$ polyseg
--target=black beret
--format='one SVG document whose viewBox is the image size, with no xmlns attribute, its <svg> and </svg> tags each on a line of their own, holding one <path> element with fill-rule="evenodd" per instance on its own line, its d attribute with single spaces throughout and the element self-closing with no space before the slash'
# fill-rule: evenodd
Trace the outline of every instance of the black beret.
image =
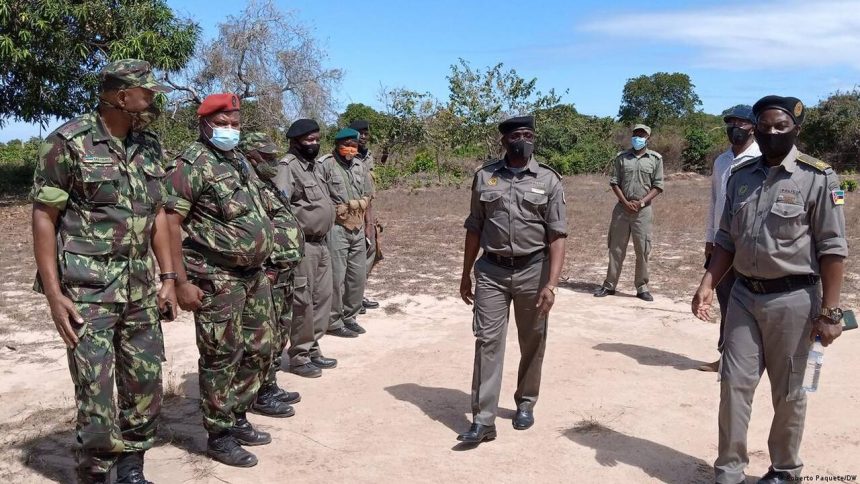
<svg viewBox="0 0 860 484">
<path fill-rule="evenodd" d="M 311 119 L 299 119 L 292 123 L 286 133 L 286 138 L 297 138 L 316 131 L 320 131 L 320 127 L 316 121 Z"/>
<path fill-rule="evenodd" d="M 348 128 L 358 131 L 369 129 L 369 123 L 367 120 L 357 119 L 348 124 Z"/>
<path fill-rule="evenodd" d="M 755 103 L 752 108 L 753 115 L 757 119 L 763 111 L 770 109 L 778 109 L 787 113 L 793 120 L 796 125 L 801 125 L 805 117 L 806 110 L 804 105 L 798 98 L 792 97 L 785 97 L 774 95 L 770 95 L 762 98 Z"/>
<path fill-rule="evenodd" d="M 500 123 L 498 127 L 501 134 L 506 135 L 520 128 L 527 128 L 533 131 L 535 130 L 534 116 L 521 116 L 510 118 Z"/>
</svg>

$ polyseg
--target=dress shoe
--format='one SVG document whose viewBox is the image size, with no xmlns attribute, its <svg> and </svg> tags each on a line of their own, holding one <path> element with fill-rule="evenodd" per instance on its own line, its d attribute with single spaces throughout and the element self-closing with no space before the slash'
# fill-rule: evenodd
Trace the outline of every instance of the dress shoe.
<svg viewBox="0 0 860 484">
<path fill-rule="evenodd" d="M 494 425 L 486 426 L 477 423 L 473 423 L 468 431 L 458 435 L 457 440 L 466 443 L 480 443 L 486 441 L 490 441 L 496 439 L 497 433 Z"/>
<path fill-rule="evenodd" d="M 361 326 L 360 326 L 355 319 L 351 319 L 344 322 L 344 327 L 358 334 L 365 334 L 366 330 Z"/>
<path fill-rule="evenodd" d="M 642 300 L 647 302 L 651 302 L 653 301 L 653 297 L 650 293 L 646 291 L 646 292 L 637 293 L 636 297 Z"/>
<path fill-rule="evenodd" d="M 715 361 L 716 362 L 701 365 L 697 368 L 699 371 L 708 372 L 717 372 L 719 368 L 719 365 L 720 361 L 719 360 Z"/>
<path fill-rule="evenodd" d="M 312 362 L 307 363 L 302 365 L 291 365 L 289 368 L 289 372 L 306 378 L 317 378 L 322 376 L 322 370 Z"/>
<path fill-rule="evenodd" d="M 116 484 L 154 484 L 145 478 L 143 472 L 144 452 L 133 452 L 121 454 L 117 460 L 117 477 Z"/>
<path fill-rule="evenodd" d="M 226 465 L 236 467 L 250 467 L 255 466 L 258 462 L 256 456 L 241 447 L 228 429 L 218 434 L 210 434 L 207 443 L 207 455 L 213 459 Z"/>
<path fill-rule="evenodd" d="M 272 439 L 270 434 L 266 432 L 256 430 L 247 419 L 245 413 L 240 414 L 236 414 L 236 422 L 228 431 L 240 445 L 252 446 L 265 445 L 271 443 Z"/>
<path fill-rule="evenodd" d="M 324 369 L 331 369 L 336 368 L 338 363 L 337 359 L 332 358 L 328 358 L 321 356 L 311 358 L 311 363 L 319 368 Z"/>
<path fill-rule="evenodd" d="M 358 333 L 355 332 L 349 329 L 345 326 L 340 328 L 326 331 L 327 336 L 328 335 L 345 338 L 354 338 L 358 337 Z"/>
<path fill-rule="evenodd" d="M 614 289 L 610 289 L 604 286 L 602 286 L 593 294 L 595 298 L 596 297 L 604 297 L 608 296 L 615 295 L 616 291 Z"/>
<path fill-rule="evenodd" d="M 777 471 L 770 469 L 756 484 L 786 484 L 800 482 L 801 480 L 799 476 L 793 476 L 789 473 L 784 471 Z"/>
<path fill-rule="evenodd" d="M 282 401 L 275 390 L 276 386 L 272 385 L 266 385 L 259 390 L 255 400 L 250 409 L 255 413 L 266 416 L 280 418 L 292 417 L 296 412 L 291 405 Z"/>
<path fill-rule="evenodd" d="M 371 300 L 367 298 L 363 298 L 362 304 L 362 308 L 363 307 L 367 309 L 375 309 L 379 307 L 381 305 L 377 302 Z"/>
<path fill-rule="evenodd" d="M 284 403 L 292 405 L 301 402 L 301 395 L 297 392 L 290 392 L 285 390 L 281 388 L 275 383 L 270 385 L 275 396 L 278 400 Z"/>
<path fill-rule="evenodd" d="M 512 423 L 514 429 L 519 430 L 525 430 L 533 426 L 534 422 L 534 415 L 532 410 L 518 409 Z"/>
<path fill-rule="evenodd" d="M 367 311 L 365 307 L 363 305 L 359 310 L 358 314 L 362 315 L 366 314 Z"/>
</svg>

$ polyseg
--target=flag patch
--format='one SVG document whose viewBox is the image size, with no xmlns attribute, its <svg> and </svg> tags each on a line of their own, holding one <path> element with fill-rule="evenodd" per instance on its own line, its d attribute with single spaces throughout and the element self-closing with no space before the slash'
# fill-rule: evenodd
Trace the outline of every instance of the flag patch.
<svg viewBox="0 0 860 484">
<path fill-rule="evenodd" d="M 833 190 L 832 193 L 832 198 L 834 205 L 844 205 L 845 203 L 845 194 L 844 190 Z"/>
</svg>

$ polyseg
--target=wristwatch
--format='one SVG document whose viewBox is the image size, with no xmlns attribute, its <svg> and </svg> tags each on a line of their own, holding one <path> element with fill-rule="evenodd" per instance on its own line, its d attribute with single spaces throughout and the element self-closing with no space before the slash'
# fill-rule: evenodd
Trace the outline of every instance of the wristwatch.
<svg viewBox="0 0 860 484">
<path fill-rule="evenodd" d="M 555 295 L 557 295 L 558 289 L 556 286 L 550 285 L 546 285 L 545 288 L 547 288 Z"/>
<path fill-rule="evenodd" d="M 162 282 L 166 280 L 171 280 L 169 279 L 175 280 L 179 277 L 178 276 L 176 272 L 168 272 L 166 273 L 162 273 L 158 276 Z"/>
<path fill-rule="evenodd" d="M 843 310 L 840 308 L 832 308 L 822 307 L 820 311 L 820 315 L 825 317 L 829 320 L 829 324 L 839 324 L 843 317 Z"/>
</svg>

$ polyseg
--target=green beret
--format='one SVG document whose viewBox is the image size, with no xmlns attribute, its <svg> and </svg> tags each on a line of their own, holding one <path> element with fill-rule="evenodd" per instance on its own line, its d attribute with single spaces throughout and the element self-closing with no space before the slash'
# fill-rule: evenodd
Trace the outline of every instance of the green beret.
<svg viewBox="0 0 860 484">
<path fill-rule="evenodd" d="M 276 144 L 272 141 L 270 137 L 264 133 L 260 132 L 255 132 L 245 133 L 244 131 L 238 147 L 241 152 L 246 154 L 252 151 L 257 151 L 266 154 L 277 154 L 279 150 Z"/>
<path fill-rule="evenodd" d="M 347 139 L 353 139 L 358 140 L 360 133 L 354 129 L 348 128 L 343 128 L 336 133 L 335 137 L 335 141 Z"/>
</svg>

